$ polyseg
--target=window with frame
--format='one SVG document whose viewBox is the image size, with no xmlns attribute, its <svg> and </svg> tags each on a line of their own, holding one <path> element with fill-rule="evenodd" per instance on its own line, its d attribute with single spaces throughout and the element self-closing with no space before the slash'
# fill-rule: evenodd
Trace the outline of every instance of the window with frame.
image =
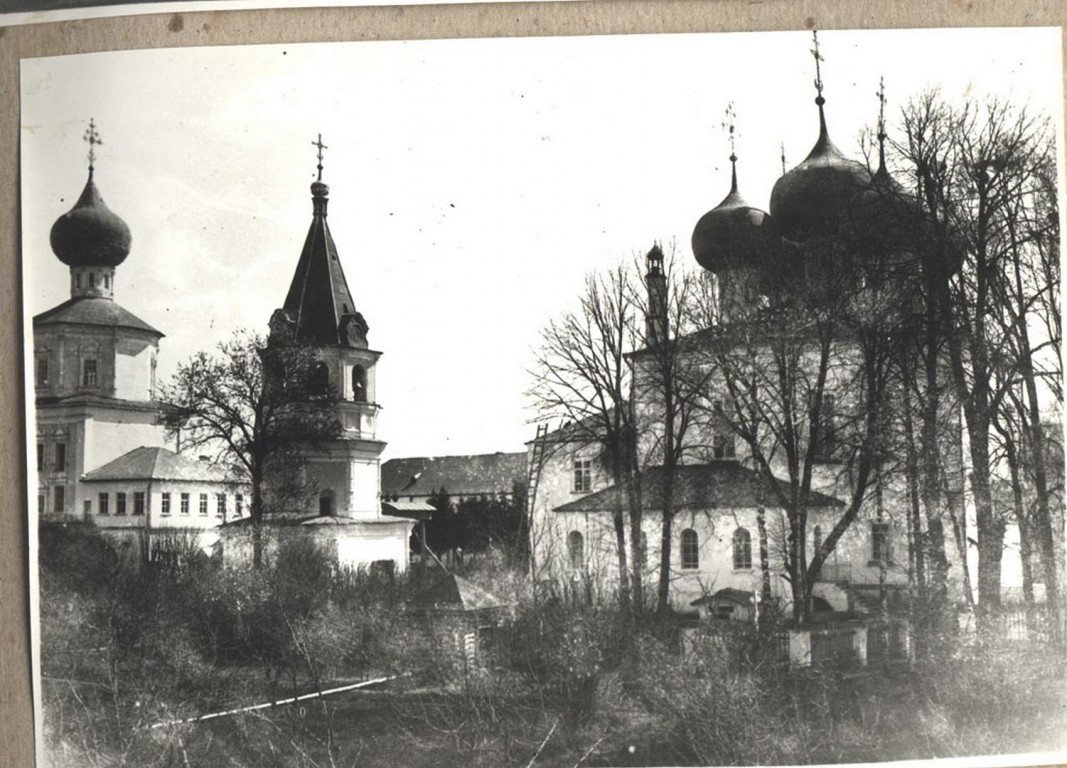
<svg viewBox="0 0 1067 768">
<path fill-rule="evenodd" d="M 817 432 L 815 438 L 817 442 L 816 453 L 817 458 L 825 460 L 833 457 L 838 447 L 837 422 L 837 407 L 836 398 L 831 394 L 823 394 L 817 422 Z"/>
<path fill-rule="evenodd" d="M 243 516 L 244 512 L 244 499 L 243 494 L 239 493 L 235 495 L 235 516 L 239 518 Z"/>
<path fill-rule="evenodd" d="M 161 516 L 171 516 L 171 492 L 163 492 L 161 495 Z"/>
<path fill-rule="evenodd" d="M 313 364 L 310 369 L 308 379 L 309 392 L 312 396 L 323 397 L 329 394 L 330 384 L 330 373 L 328 365 L 325 362 L 319 361 Z"/>
<path fill-rule="evenodd" d="M 733 568 L 736 570 L 744 570 L 752 568 L 751 534 L 744 528 L 738 528 L 734 533 L 732 542 L 733 548 Z"/>
<path fill-rule="evenodd" d="M 717 430 L 713 436 L 713 457 L 716 459 L 730 459 L 736 457 L 736 447 L 734 435 L 724 431 L 725 427 L 717 428 Z"/>
<path fill-rule="evenodd" d="M 139 491 L 133 493 L 133 515 L 138 516 L 143 516 L 145 513 L 145 492 Z"/>
<path fill-rule="evenodd" d="M 577 493 L 584 493 L 592 490 L 592 460 L 588 459 L 575 458 L 573 462 L 573 491 Z"/>
<path fill-rule="evenodd" d="M 683 570 L 693 570 L 699 568 L 699 538 L 697 532 L 692 529 L 686 529 L 681 532 L 680 541 L 681 566 Z"/>
<path fill-rule="evenodd" d="M 202 492 L 199 496 L 199 506 L 198 510 L 200 515 L 204 516 L 208 515 L 208 494 Z"/>
<path fill-rule="evenodd" d="M 62 442 L 56 444 L 55 449 L 55 471 L 61 472 L 66 470 L 66 444 Z"/>
<path fill-rule="evenodd" d="M 109 502 L 110 498 L 108 493 L 98 493 L 98 505 L 97 514 L 100 516 L 109 516 Z"/>
<path fill-rule="evenodd" d="M 180 493 L 180 515 L 189 515 L 190 511 L 190 493 Z"/>
<path fill-rule="evenodd" d="M 225 516 L 227 496 L 225 493 L 217 493 L 216 517 L 222 518 Z"/>
<path fill-rule="evenodd" d="M 45 447 L 43 443 L 37 443 L 36 450 L 36 466 L 38 471 L 42 471 L 44 467 L 44 459 Z"/>
<path fill-rule="evenodd" d="M 355 365 L 352 369 L 351 381 L 352 387 L 352 397 L 355 402 L 367 402 L 367 378 L 366 371 L 362 365 Z"/>
<path fill-rule="evenodd" d="M 116 492 L 116 507 L 115 514 L 118 516 L 122 516 L 126 515 L 127 509 L 127 494 L 124 492 Z"/>
<path fill-rule="evenodd" d="M 568 535 L 567 543 L 569 560 L 571 569 L 580 570 L 584 568 L 584 538 L 580 532 L 576 531 L 571 531 Z"/>
<path fill-rule="evenodd" d="M 43 516 L 46 512 L 47 506 L 47 499 L 45 494 L 38 494 L 38 512 L 39 516 Z"/>
<path fill-rule="evenodd" d="M 53 510 L 58 513 L 65 512 L 65 485 L 54 486 L 53 493 Z"/>
<path fill-rule="evenodd" d="M 35 363 L 35 386 L 47 386 L 49 382 L 49 363 L 47 354 L 41 354 L 36 356 Z"/>
<path fill-rule="evenodd" d="M 872 561 L 881 562 L 889 562 L 891 558 L 890 523 L 882 521 L 876 521 L 871 524 Z"/>
<path fill-rule="evenodd" d="M 97 387 L 98 379 L 97 360 L 94 358 L 84 359 L 82 366 L 82 387 Z"/>
</svg>

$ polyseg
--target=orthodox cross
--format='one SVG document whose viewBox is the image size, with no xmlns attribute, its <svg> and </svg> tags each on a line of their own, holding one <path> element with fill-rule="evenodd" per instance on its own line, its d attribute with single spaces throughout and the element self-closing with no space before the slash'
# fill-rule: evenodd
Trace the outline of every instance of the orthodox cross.
<svg viewBox="0 0 1067 768">
<path fill-rule="evenodd" d="M 884 76 L 880 78 L 879 89 L 876 95 L 879 101 L 878 133 L 877 138 L 882 143 L 886 137 L 885 128 L 885 121 L 884 112 L 886 101 L 884 85 Z"/>
<path fill-rule="evenodd" d="M 95 159 L 95 146 L 103 143 L 96 129 L 94 120 L 91 117 L 89 126 L 82 139 L 89 144 L 88 158 L 90 175 L 93 172 Z"/>
<path fill-rule="evenodd" d="M 317 155 L 318 163 L 317 167 L 318 173 L 318 181 L 321 181 L 323 167 L 322 163 L 323 157 L 323 150 L 329 148 L 322 143 L 322 136 L 319 132 L 317 140 L 312 142 L 313 146 L 317 146 Z"/>
<path fill-rule="evenodd" d="M 735 146 L 735 140 L 737 135 L 735 123 L 736 121 L 736 115 L 733 102 L 728 102 L 725 113 L 725 119 L 721 126 L 727 130 L 731 153 L 730 158 L 731 162 L 736 161 Z"/>
<path fill-rule="evenodd" d="M 820 54 L 818 37 L 817 36 L 817 30 L 813 30 L 813 47 L 811 51 L 815 61 L 816 73 L 816 77 L 814 82 L 817 92 L 817 101 L 822 101 L 823 85 L 821 74 L 820 62 L 824 60 Z"/>
<path fill-rule="evenodd" d="M 784 140 L 780 144 L 780 156 L 782 168 L 782 173 L 785 174 L 786 172 L 786 157 L 784 147 Z"/>
</svg>

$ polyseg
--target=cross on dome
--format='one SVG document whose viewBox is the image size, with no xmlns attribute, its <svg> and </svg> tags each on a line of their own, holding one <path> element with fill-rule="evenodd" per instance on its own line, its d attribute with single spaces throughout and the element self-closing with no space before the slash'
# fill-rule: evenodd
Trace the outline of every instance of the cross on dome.
<svg viewBox="0 0 1067 768">
<path fill-rule="evenodd" d="M 730 158 L 732 162 L 736 161 L 735 150 L 735 138 L 739 135 L 736 129 L 736 114 L 733 101 L 727 103 L 725 114 L 725 119 L 721 126 L 727 130 L 731 153 Z"/>
<path fill-rule="evenodd" d="M 94 168 L 94 164 L 96 156 L 95 151 L 95 146 L 103 143 L 96 129 L 94 119 L 91 117 L 89 125 L 83 136 L 83 140 L 89 144 L 88 158 L 90 175 L 92 175 Z"/>
<path fill-rule="evenodd" d="M 311 142 L 313 146 L 317 147 L 317 154 L 318 166 L 317 164 L 318 175 L 317 180 L 321 182 L 323 167 L 322 163 L 323 159 L 323 150 L 328 148 L 322 141 L 322 136 L 320 132 L 316 141 Z"/>
<path fill-rule="evenodd" d="M 820 62 L 824 61 L 820 51 L 817 30 L 813 30 L 813 47 L 811 51 L 815 61 L 816 73 L 814 84 L 817 91 L 817 97 L 816 102 L 820 107 L 824 103 L 823 92 L 823 83 L 821 77 L 821 71 Z"/>
</svg>

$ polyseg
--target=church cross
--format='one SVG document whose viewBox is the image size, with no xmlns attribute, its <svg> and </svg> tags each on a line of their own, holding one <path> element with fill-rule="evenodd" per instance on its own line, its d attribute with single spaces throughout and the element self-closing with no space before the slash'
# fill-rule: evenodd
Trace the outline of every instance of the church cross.
<svg viewBox="0 0 1067 768">
<path fill-rule="evenodd" d="M 736 125 L 736 115 L 733 102 L 729 102 L 726 109 L 724 122 L 722 123 L 722 127 L 727 130 L 731 153 L 730 158 L 731 161 L 736 161 L 735 146 L 735 140 L 737 136 Z"/>
<path fill-rule="evenodd" d="M 883 141 L 886 137 L 885 128 L 885 119 L 884 114 L 886 101 L 884 83 L 884 76 L 880 78 L 879 89 L 876 95 L 879 101 L 878 136 L 879 141 Z"/>
<path fill-rule="evenodd" d="M 95 146 L 103 143 L 96 129 L 94 120 L 91 117 L 89 126 L 82 139 L 89 144 L 89 148 L 88 157 L 90 174 L 93 170 L 96 156 L 95 151 Z"/>
<path fill-rule="evenodd" d="M 322 136 L 319 132 L 317 140 L 312 142 L 312 145 L 317 147 L 317 155 L 318 163 L 317 167 L 318 173 L 318 181 L 321 181 L 323 167 L 322 163 L 323 157 L 323 150 L 329 148 L 322 143 Z"/>
<path fill-rule="evenodd" d="M 813 30 L 813 47 L 811 51 L 815 61 L 816 71 L 816 77 L 814 82 L 817 92 L 819 101 L 822 99 L 823 87 L 820 64 L 824 60 L 820 53 L 818 37 L 817 36 L 817 30 Z"/>
</svg>

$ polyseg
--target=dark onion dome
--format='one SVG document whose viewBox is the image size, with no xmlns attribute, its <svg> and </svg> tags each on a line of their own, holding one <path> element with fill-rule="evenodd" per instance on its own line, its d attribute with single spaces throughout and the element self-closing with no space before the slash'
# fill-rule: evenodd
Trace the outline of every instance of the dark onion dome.
<svg viewBox="0 0 1067 768">
<path fill-rule="evenodd" d="M 113 267 L 123 262 L 131 248 L 131 234 L 127 224 L 107 207 L 97 189 L 91 173 L 80 197 L 72 209 L 58 218 L 51 229 L 50 240 L 52 249 L 60 261 L 72 267 Z"/>
<path fill-rule="evenodd" d="M 849 159 L 833 144 L 828 135 L 823 109 L 823 100 L 820 96 L 816 101 L 819 107 L 820 133 L 817 142 L 805 160 L 781 177 L 774 185 L 770 201 L 770 211 L 785 237 L 800 241 L 813 237 L 837 234 L 841 224 L 850 214 L 852 205 L 858 193 L 870 185 L 872 177 L 868 169 L 862 164 Z"/>
<path fill-rule="evenodd" d="M 773 251 L 779 238 L 778 228 L 769 214 L 748 204 L 738 192 L 736 172 L 736 157 L 730 156 L 733 167 L 731 191 L 718 206 L 707 212 L 698 221 L 692 234 L 692 247 L 695 258 L 703 268 L 715 273 L 747 266 L 756 267 L 761 266 Z"/>
</svg>

